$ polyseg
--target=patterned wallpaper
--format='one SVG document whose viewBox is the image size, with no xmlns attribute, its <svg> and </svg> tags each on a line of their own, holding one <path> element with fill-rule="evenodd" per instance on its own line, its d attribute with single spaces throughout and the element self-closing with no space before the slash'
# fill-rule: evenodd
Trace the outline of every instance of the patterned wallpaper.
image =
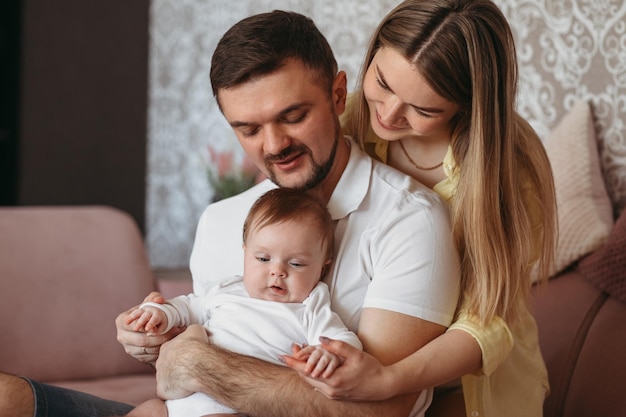
<svg viewBox="0 0 626 417">
<path fill-rule="evenodd" d="M 519 110 L 529 121 L 541 136 L 545 138 L 549 131 L 573 105 L 577 99 L 586 99 L 592 103 L 604 177 L 616 214 L 626 207 L 626 1 L 617 0 L 495 0 L 509 20 L 515 34 L 520 70 Z"/>
<path fill-rule="evenodd" d="M 195 227 L 202 211 L 213 196 L 206 175 L 209 143 L 218 150 L 234 150 L 240 159 L 242 154 L 234 135 L 220 113 L 211 93 L 209 76 L 211 55 L 220 37 L 232 24 L 249 15 L 275 9 L 295 10 L 312 17 L 327 37 L 337 55 L 339 66 L 348 72 L 349 79 L 355 81 L 371 33 L 383 15 L 396 4 L 396 0 L 369 1 L 351 0 L 339 2 L 330 0 L 153 0 L 151 6 L 151 30 L 149 92 L 147 205 L 146 219 L 147 243 L 151 264 L 158 268 L 173 268 L 187 266 L 195 232 Z"/>
<path fill-rule="evenodd" d="M 219 38 L 233 23 L 250 14 L 277 9 L 295 10 L 312 17 L 329 40 L 337 55 L 339 66 L 347 72 L 352 88 L 370 35 L 382 16 L 396 4 L 398 0 L 345 0 L 341 2 L 329 0 L 153 0 L 151 6 L 147 192 L 146 237 L 150 261 L 155 268 L 175 268 L 187 266 L 199 215 L 213 195 L 206 176 L 209 144 L 218 150 L 233 150 L 240 159 L 242 155 L 233 133 L 223 119 L 212 97 L 209 76 L 211 54 Z M 579 97 L 593 101 L 602 160 L 608 189 L 618 211 L 626 206 L 626 53 L 626 3 L 620 0 L 495 0 L 510 21 L 517 39 L 520 64 L 520 109 L 543 138 Z"/>
</svg>

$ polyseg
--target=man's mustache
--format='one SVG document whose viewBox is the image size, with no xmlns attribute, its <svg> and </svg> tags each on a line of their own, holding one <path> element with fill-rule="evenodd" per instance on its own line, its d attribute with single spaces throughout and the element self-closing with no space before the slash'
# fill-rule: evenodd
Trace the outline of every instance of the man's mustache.
<svg viewBox="0 0 626 417">
<path fill-rule="evenodd" d="M 308 153 L 308 148 L 305 146 L 291 146 L 284 149 L 278 154 L 272 154 L 264 156 L 264 162 L 267 164 L 275 163 L 276 162 L 280 162 L 287 159 L 293 155 L 304 153 Z"/>
</svg>

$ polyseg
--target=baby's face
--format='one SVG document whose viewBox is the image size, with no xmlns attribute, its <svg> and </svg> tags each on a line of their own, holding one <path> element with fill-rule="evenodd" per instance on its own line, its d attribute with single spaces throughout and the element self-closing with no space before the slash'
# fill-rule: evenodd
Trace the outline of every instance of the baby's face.
<svg viewBox="0 0 626 417">
<path fill-rule="evenodd" d="M 244 284 L 251 297 L 267 300 L 291 303 L 302 302 L 309 294 L 320 279 L 323 267 L 329 262 L 326 258 L 326 251 L 321 241 L 315 222 L 297 221 L 288 221 L 280 223 L 273 224 L 250 230 L 244 249 Z"/>
</svg>

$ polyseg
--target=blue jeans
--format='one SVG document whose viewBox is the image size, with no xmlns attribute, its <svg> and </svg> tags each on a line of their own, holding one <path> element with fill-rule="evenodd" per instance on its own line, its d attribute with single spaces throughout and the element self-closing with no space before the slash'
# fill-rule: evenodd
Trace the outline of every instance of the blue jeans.
<svg viewBox="0 0 626 417">
<path fill-rule="evenodd" d="M 68 389 L 40 383 L 35 381 L 24 378 L 32 387 L 35 399 L 35 412 L 34 417 L 102 417 L 121 416 L 125 415 L 132 410 L 134 406 L 103 399 L 92 395 Z"/>
</svg>

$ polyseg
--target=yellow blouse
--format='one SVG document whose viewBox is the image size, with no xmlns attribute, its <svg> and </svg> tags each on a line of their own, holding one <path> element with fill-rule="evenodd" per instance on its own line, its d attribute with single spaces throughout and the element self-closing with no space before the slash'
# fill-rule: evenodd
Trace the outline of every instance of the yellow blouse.
<svg viewBox="0 0 626 417">
<path fill-rule="evenodd" d="M 482 368 L 474 374 L 461 377 L 467 417 L 486 417 L 528 417 L 541 416 L 545 397 L 549 391 L 547 372 L 539 347 L 537 326 L 534 318 L 523 303 L 516 306 L 517 312 L 513 315 L 520 319 L 510 328 L 502 318 L 496 317 L 483 327 L 477 317 L 469 313 L 462 300 L 454 322 L 449 328 L 467 332 L 476 340 L 482 350 Z M 460 173 L 455 164 L 450 146 L 443 160 L 443 168 L 446 178 L 434 186 L 433 190 L 449 202 L 453 199 L 459 180 Z M 374 158 L 386 163 L 387 159 L 388 142 L 379 138 L 371 131 L 364 144 L 365 150 Z M 353 96 L 348 99 L 348 106 L 353 105 Z M 534 218 L 539 218 L 541 213 L 531 213 Z"/>
</svg>

